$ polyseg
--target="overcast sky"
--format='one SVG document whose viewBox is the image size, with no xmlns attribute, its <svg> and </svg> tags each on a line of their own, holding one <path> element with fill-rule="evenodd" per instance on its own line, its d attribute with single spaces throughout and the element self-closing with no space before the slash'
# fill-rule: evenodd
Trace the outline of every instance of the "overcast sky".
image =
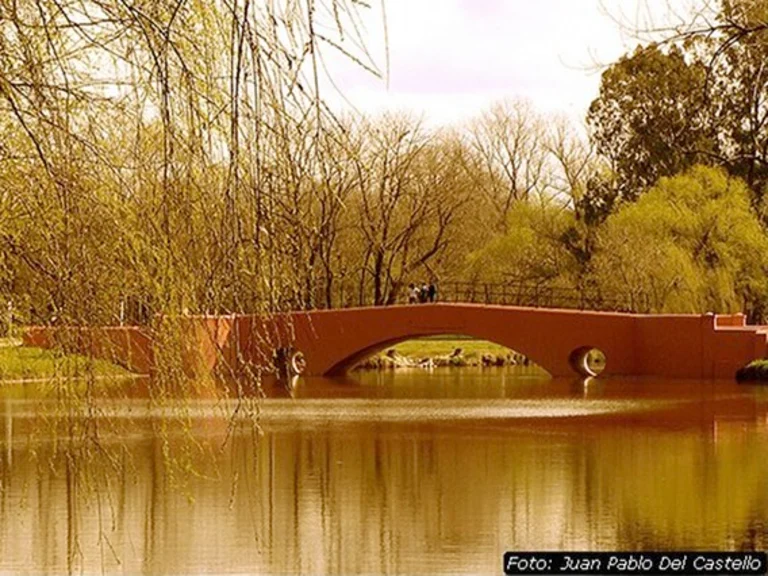
<svg viewBox="0 0 768 576">
<path fill-rule="evenodd" d="M 612 18 L 647 20 L 649 8 L 654 18 L 660 20 L 667 16 L 666 0 L 481 0 L 385 0 L 389 36 L 390 86 L 350 62 L 334 57 L 327 58 L 330 71 L 347 99 L 361 112 L 379 112 L 386 109 L 404 109 L 425 117 L 430 124 L 446 124 L 461 121 L 476 114 L 496 100 L 506 97 L 528 98 L 540 111 L 562 113 L 581 123 L 591 101 L 597 96 L 600 78 L 599 64 L 610 63 L 638 43 L 624 33 Z M 378 0 L 372 0 L 372 10 L 363 11 L 368 45 L 377 64 L 383 71 L 386 62 L 383 40 L 381 10 Z M 328 90 L 324 94 L 336 109 L 343 106 L 338 97 Z M 670 0 L 681 6 L 690 0 Z"/>
</svg>

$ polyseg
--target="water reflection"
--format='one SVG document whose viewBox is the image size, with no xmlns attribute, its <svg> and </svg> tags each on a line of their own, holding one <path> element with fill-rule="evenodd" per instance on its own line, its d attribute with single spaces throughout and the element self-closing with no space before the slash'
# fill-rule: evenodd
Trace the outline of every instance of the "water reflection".
<svg viewBox="0 0 768 576">
<path fill-rule="evenodd" d="M 236 572 L 281 573 L 497 573 L 502 552 L 509 549 L 759 549 L 768 547 L 768 399 L 764 390 L 728 384 L 596 381 L 547 382 L 508 373 L 450 373 L 358 376 L 346 381 L 299 381 L 290 391 L 275 385 L 262 405 L 263 434 L 259 437 L 243 418 L 227 443 L 230 407 L 217 411 L 211 398 L 190 403 L 186 426 L 172 427 L 161 413 L 149 418 L 138 399 L 113 408 L 122 417 L 103 416 L 114 424 L 103 441 L 124 444 L 119 465 L 107 465 L 95 455 L 73 452 L 59 467 L 46 465 L 53 444 L 37 433 L 45 410 L 18 399 L 3 399 L 4 416 L 0 506 L 0 571 L 207 573 Z M 100 473 L 83 476 L 78 468 L 91 466 Z"/>
</svg>

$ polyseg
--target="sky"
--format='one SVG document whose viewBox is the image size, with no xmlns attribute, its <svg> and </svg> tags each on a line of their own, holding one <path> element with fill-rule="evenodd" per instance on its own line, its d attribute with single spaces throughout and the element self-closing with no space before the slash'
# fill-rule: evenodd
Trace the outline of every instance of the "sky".
<svg viewBox="0 0 768 576">
<path fill-rule="evenodd" d="M 345 98 L 360 112 L 377 113 L 387 110 L 403 110 L 424 118 L 431 125 L 457 124 L 475 116 L 495 101 L 505 98 L 526 98 L 541 112 L 565 115 L 577 123 L 583 122 L 589 104 L 597 96 L 602 68 L 638 44 L 616 21 L 660 21 L 669 16 L 666 0 L 383 0 L 388 32 L 389 82 L 377 78 L 346 58 L 325 52 L 328 71 L 343 96 L 325 87 L 325 99 L 336 109 L 348 108 Z M 380 0 L 371 0 L 371 9 L 361 11 L 367 45 L 377 66 L 383 70 L 387 67 Z M 668 0 L 681 8 L 686 0 Z"/>
</svg>

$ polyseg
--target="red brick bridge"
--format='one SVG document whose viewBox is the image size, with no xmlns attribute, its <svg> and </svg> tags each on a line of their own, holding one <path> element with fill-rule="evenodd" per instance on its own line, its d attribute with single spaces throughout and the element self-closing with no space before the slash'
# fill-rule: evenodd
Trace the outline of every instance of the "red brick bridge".
<svg viewBox="0 0 768 576">
<path fill-rule="evenodd" d="M 276 349 L 291 364 L 307 375 L 338 375 L 367 356 L 405 340 L 430 335 L 459 334 L 491 341 L 522 353 L 555 377 L 586 373 L 585 353 L 593 347 L 603 352 L 607 361 L 602 375 L 645 376 L 706 379 L 733 378 L 737 370 L 754 359 L 766 357 L 768 327 L 746 326 L 744 315 L 657 315 L 477 304 L 430 303 L 426 304 L 297 312 L 266 317 L 244 315 L 183 317 L 173 320 L 181 323 L 183 363 L 190 375 L 219 368 L 238 373 L 248 366 L 273 366 Z M 59 331 L 68 330 L 78 332 L 77 347 L 98 357 L 109 357 L 138 371 L 152 371 L 155 353 L 152 336 L 139 327 L 118 327 L 83 330 L 71 329 L 29 328 L 24 342 L 29 345 L 51 346 Z"/>
</svg>

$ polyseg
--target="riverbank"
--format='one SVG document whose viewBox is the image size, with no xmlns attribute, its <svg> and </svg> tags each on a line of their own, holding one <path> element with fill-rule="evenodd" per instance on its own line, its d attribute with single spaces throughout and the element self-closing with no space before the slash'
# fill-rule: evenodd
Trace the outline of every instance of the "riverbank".
<svg viewBox="0 0 768 576">
<path fill-rule="evenodd" d="M 465 367 L 529 365 L 529 360 L 523 355 L 502 346 L 487 341 L 461 338 L 424 338 L 407 341 L 394 346 L 359 363 L 354 369 L 361 370 L 393 369 L 415 367 Z"/>
<path fill-rule="evenodd" d="M 62 355 L 52 350 L 21 346 L 19 340 L 5 339 L 0 339 L 0 383 L 37 382 L 58 376 L 76 377 L 92 374 L 100 378 L 107 377 L 120 377 L 131 376 L 132 373 L 121 367 L 100 359 L 91 359 L 84 356 L 73 354 Z"/>
</svg>

